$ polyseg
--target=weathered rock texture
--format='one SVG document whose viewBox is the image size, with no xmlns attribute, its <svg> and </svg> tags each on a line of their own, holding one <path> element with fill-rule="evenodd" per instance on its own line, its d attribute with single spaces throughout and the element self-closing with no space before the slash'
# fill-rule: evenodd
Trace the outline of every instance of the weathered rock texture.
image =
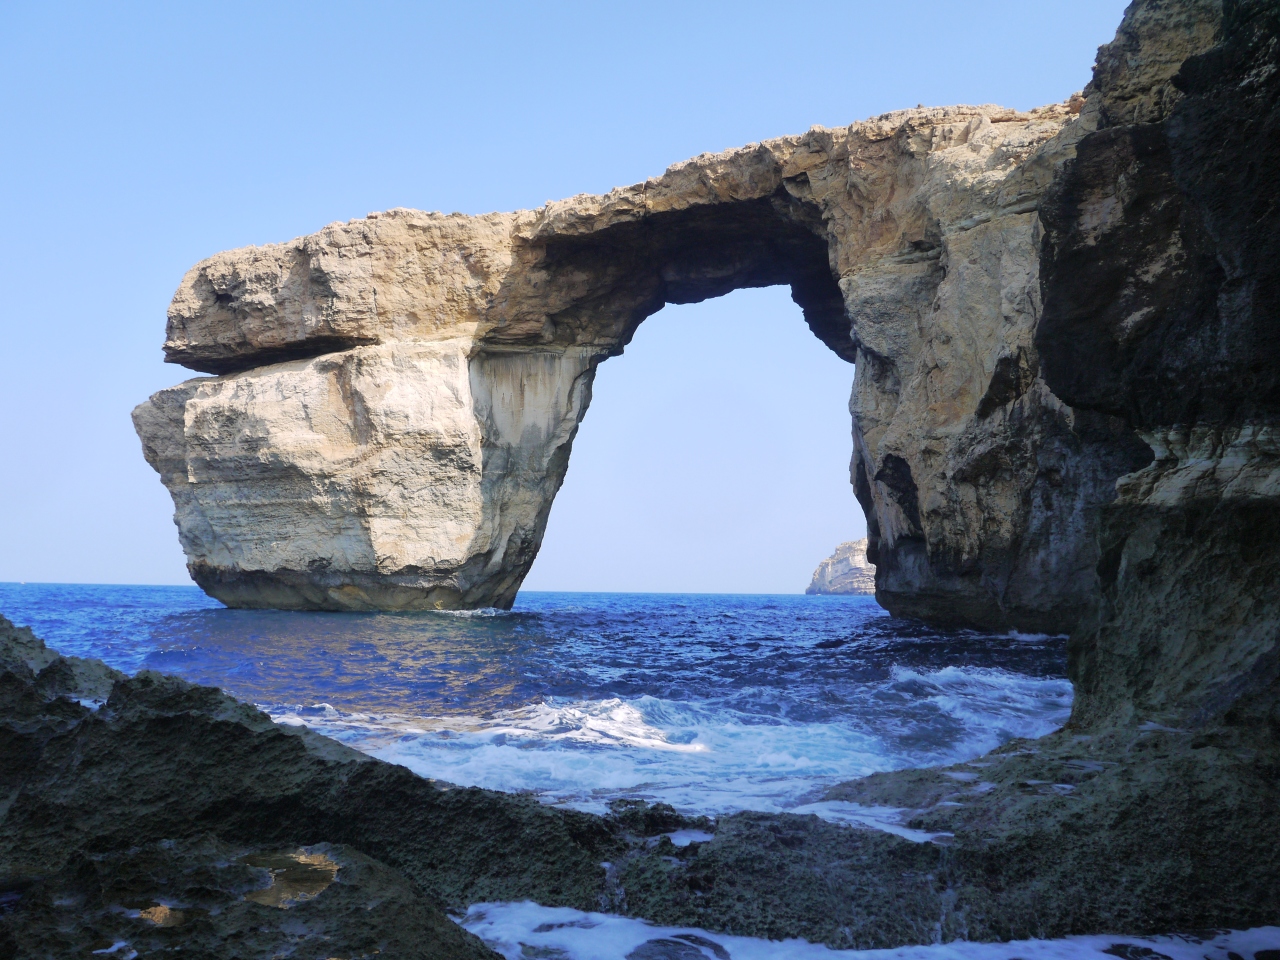
<svg viewBox="0 0 1280 960">
<path fill-rule="evenodd" d="M 1065 630 L 1095 593 L 1097 509 L 1114 496 L 1114 480 L 1149 460 L 1149 451 L 1111 415 L 1072 410 L 1041 379 L 1034 335 L 1040 312 L 1040 197 L 1097 117 L 1076 98 L 1024 114 L 994 106 L 917 109 L 693 159 L 639 185 L 549 204 L 541 210 L 473 217 L 396 210 L 328 228 L 290 243 L 226 252 L 196 265 L 185 277 L 170 307 L 166 359 L 218 375 L 164 390 L 134 411 L 145 454 L 171 491 L 192 577 L 228 605 L 339 609 L 509 606 L 535 557 L 600 360 L 620 354 L 641 321 L 665 304 L 697 301 L 743 287 L 788 283 L 813 333 L 858 368 L 853 393 L 853 483 L 866 510 L 881 602 L 897 613 L 1001 627 Z"/>
<path fill-rule="evenodd" d="M 594 907 L 605 876 L 599 862 L 618 845 L 601 819 L 552 810 L 532 800 L 479 790 L 449 789 L 300 728 L 276 725 L 264 714 L 219 692 L 146 671 L 131 679 L 96 662 L 57 656 L 27 631 L 0 617 L 0 905 L 0 957 L 82 956 L 124 940 L 137 955 L 258 958 L 264 956 L 474 958 L 497 956 L 449 921 L 442 908 L 482 899 L 533 897 Z M 322 853 L 339 866 L 331 885 L 290 909 L 251 897 L 271 882 L 262 860 Z"/>
<path fill-rule="evenodd" d="M 875 593 L 875 567 L 867 561 L 868 540 L 864 538 L 839 544 L 833 554 L 818 565 L 805 594 L 841 594 L 870 595 Z"/>
<path fill-rule="evenodd" d="M 1274 738 L 1280 733 L 1280 333 L 1280 11 L 1273 2 L 1141 4 L 1130 11 L 1114 43 L 1101 50 L 1090 101 L 1097 103 L 1099 121 L 1044 202 L 1043 317 L 1036 340 L 1051 387 L 1070 404 L 1125 419 L 1155 451 L 1153 464 L 1120 480 L 1117 501 L 1106 508 L 1100 540 L 1102 601 L 1072 639 L 1071 669 L 1077 692 L 1074 720 L 1089 725 L 1146 721 L 1198 732 L 1231 725 Z"/>
</svg>

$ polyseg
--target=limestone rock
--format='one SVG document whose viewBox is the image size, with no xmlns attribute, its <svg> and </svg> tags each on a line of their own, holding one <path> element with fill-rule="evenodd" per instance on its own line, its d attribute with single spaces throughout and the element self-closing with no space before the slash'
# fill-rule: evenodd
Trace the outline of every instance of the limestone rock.
<svg viewBox="0 0 1280 960">
<path fill-rule="evenodd" d="M 805 594 L 840 594 L 871 595 L 875 594 L 875 567 L 867 561 L 867 538 L 845 542 L 838 545 L 831 556 L 819 563 Z"/>
<path fill-rule="evenodd" d="M 1037 201 L 1085 128 L 1078 99 L 1025 113 L 992 106 L 920 108 L 692 159 L 643 184 L 549 204 L 541 210 L 473 217 L 392 210 L 287 243 L 221 253 L 190 270 L 171 304 L 166 358 L 217 375 L 162 391 L 134 412 L 145 454 L 173 495 L 179 534 L 195 582 L 229 605 L 322 609 L 398 609 L 510 606 L 539 546 L 599 362 L 621 353 L 640 322 L 664 304 L 701 300 L 740 287 L 788 283 L 814 334 L 858 368 L 853 397 L 855 487 L 867 513 L 883 602 L 901 613 L 1002 626 L 1061 627 L 1094 589 L 1096 510 L 1145 448 L 1094 455 L 1113 424 L 1066 408 L 1040 381 L 1033 334 L 1039 311 Z"/>
<path fill-rule="evenodd" d="M 1202 741 L 1225 727 L 1276 738 L 1280 695 L 1280 323 L 1280 7 L 1262 0 L 1184 2 L 1134 4 L 1113 45 L 1102 50 L 1091 96 L 1104 106 L 1100 127 L 1078 143 L 1078 157 L 1049 192 L 1041 209 L 1047 231 L 1042 270 L 1045 308 L 1036 339 L 1050 387 L 1068 403 L 1123 418 L 1153 450 L 1154 463 L 1119 480 L 1117 501 L 1104 508 L 1100 534 L 1100 604 L 1070 641 L 1070 670 L 1077 690 L 1072 722 L 1082 728 L 1119 723 L 1156 724 L 1195 732 Z M 1183 60 L 1172 70 L 1170 50 Z"/>
<path fill-rule="evenodd" d="M 392 209 L 290 242 L 222 253 L 191 268 L 170 306 L 166 359 L 220 375 L 163 391 L 134 411 L 145 454 L 173 495 L 180 537 L 195 581 L 230 605 L 338 609 L 509 606 L 536 554 L 599 363 L 622 352 L 640 322 L 667 303 L 693 302 L 743 287 L 788 283 L 813 333 L 857 368 L 852 391 L 852 485 L 866 515 L 879 601 L 895 614 L 1001 629 L 1067 631 L 1098 598 L 1098 519 L 1121 477 L 1151 462 L 1108 373 L 1149 325 L 1187 246 L 1171 240 L 1180 204 L 1142 205 L 1168 195 L 1163 131 L 1190 109 L 1188 64 L 1216 42 L 1223 10 L 1215 0 L 1136 4 L 1100 57 L 1088 94 L 1025 113 L 988 105 L 920 108 L 693 158 L 642 184 L 550 203 L 540 210 L 472 217 Z M 1147 270 L 1111 250 L 1113 218 L 1143 217 Z M 1111 258 L 1073 293 L 1040 270 L 1048 248 L 1059 277 Z M 1062 245 L 1060 222 L 1074 203 L 1083 217 L 1079 243 Z M 1213 107 L 1236 123 L 1263 123 L 1265 104 L 1250 113 L 1224 102 Z M 1072 194 L 1089 178 L 1126 185 L 1127 193 Z M 1046 349 L 1061 387 L 1052 390 L 1041 367 Z M 1194 394 L 1163 391 L 1161 403 L 1192 403 Z M 1210 167 L 1212 144 L 1184 141 Z M 1208 196 L 1226 178 L 1215 174 L 1196 187 Z M 1128 369 L 1146 376 L 1150 349 Z M 1236 377 L 1243 394 L 1266 386 Z M 1046 308 L 1059 318 L 1041 331 Z"/>
</svg>

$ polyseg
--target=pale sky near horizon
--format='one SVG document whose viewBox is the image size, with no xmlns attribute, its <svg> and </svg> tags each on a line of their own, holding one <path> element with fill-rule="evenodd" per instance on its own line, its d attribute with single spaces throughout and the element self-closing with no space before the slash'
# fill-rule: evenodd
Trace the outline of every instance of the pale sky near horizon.
<svg viewBox="0 0 1280 960">
<path fill-rule="evenodd" d="M 221 249 L 291 239 L 329 223 L 396 206 L 471 213 L 534 207 L 553 199 L 639 181 L 686 157 L 915 105 L 995 102 L 1022 109 L 1065 98 L 1088 81 L 1096 47 L 1113 37 L 1125 5 L 1117 0 L 1015 2 L 607 3 L 67 3 L 10 1 L 0 6 L 0 189 L 6 220 L 0 239 L 0 451 L 0 581 L 187 583 L 168 495 L 142 457 L 128 412 L 150 394 L 190 375 L 161 361 L 165 307 L 186 268 Z M 862 534 L 864 521 L 848 487 L 850 367 L 808 333 L 785 289 L 773 288 L 665 310 L 646 321 L 625 354 L 603 365 L 538 562 L 526 584 L 530 588 L 796 593 L 836 542 Z"/>
</svg>

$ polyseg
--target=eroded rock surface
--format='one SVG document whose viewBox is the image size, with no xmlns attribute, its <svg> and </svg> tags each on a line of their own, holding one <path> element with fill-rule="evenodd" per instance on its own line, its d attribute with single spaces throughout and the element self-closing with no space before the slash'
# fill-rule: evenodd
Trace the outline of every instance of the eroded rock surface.
<svg viewBox="0 0 1280 960">
<path fill-rule="evenodd" d="M 196 265 L 183 280 L 170 309 L 166 359 L 218 375 L 164 390 L 134 412 L 145 453 L 173 495 L 181 540 L 195 581 L 228 605 L 339 609 L 509 606 L 535 557 L 599 363 L 622 352 L 640 322 L 665 304 L 697 301 L 741 287 L 788 284 L 812 331 L 858 369 L 852 397 L 855 491 L 867 512 L 880 601 L 897 613 L 1000 627 L 1065 630 L 1095 592 L 1097 508 L 1114 497 L 1114 480 L 1149 460 L 1148 450 L 1111 415 L 1073 411 L 1047 389 L 1033 338 L 1039 315 L 1040 198 L 1096 118 L 1080 97 L 1026 113 L 990 106 L 915 109 L 696 158 L 642 184 L 549 204 L 541 210 L 473 217 L 392 210 L 287 243 L 226 252 Z"/>
<path fill-rule="evenodd" d="M 277 725 L 256 709 L 211 689 L 148 671 L 129 678 L 97 662 L 57 656 L 29 633 L 0 617 L 0 943 L 0 957 L 80 956 L 123 941 L 140 956 L 168 956 L 177 945 L 186 957 L 383 956 L 473 958 L 496 956 L 449 921 L 442 908 L 479 900 L 535 898 L 595 908 L 605 875 L 600 864 L 619 844 L 601 819 L 552 810 L 530 799 L 434 783 L 300 728 Z M 272 867 L 306 858 L 334 867 L 271 897 Z"/>
<path fill-rule="evenodd" d="M 1071 639 L 1070 666 L 1077 693 L 1073 718 L 1081 725 L 1146 722 L 1197 732 L 1236 726 L 1275 737 L 1280 727 L 1280 354 L 1280 8 L 1261 0 L 1142 5 L 1129 12 L 1115 42 L 1101 50 L 1091 98 L 1099 104 L 1100 127 L 1080 142 L 1077 157 L 1045 199 L 1044 313 L 1036 339 L 1050 384 L 1068 403 L 1125 419 L 1155 452 L 1153 464 L 1120 480 L 1116 502 L 1106 507 L 1100 534 L 1101 603 Z"/>
<path fill-rule="evenodd" d="M 875 594 L 875 567 L 867 561 L 867 538 L 838 544 L 832 555 L 819 564 L 805 592 L 811 595 L 821 594 L 870 595 Z"/>
</svg>

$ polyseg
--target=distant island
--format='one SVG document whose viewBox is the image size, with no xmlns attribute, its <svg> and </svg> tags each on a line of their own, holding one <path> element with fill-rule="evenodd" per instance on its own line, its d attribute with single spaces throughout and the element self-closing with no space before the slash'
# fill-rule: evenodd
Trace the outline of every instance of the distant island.
<svg viewBox="0 0 1280 960">
<path fill-rule="evenodd" d="M 805 594 L 873 595 L 875 591 L 875 566 L 867 561 L 867 538 L 838 544 L 831 556 L 821 562 L 814 573 Z"/>
</svg>

